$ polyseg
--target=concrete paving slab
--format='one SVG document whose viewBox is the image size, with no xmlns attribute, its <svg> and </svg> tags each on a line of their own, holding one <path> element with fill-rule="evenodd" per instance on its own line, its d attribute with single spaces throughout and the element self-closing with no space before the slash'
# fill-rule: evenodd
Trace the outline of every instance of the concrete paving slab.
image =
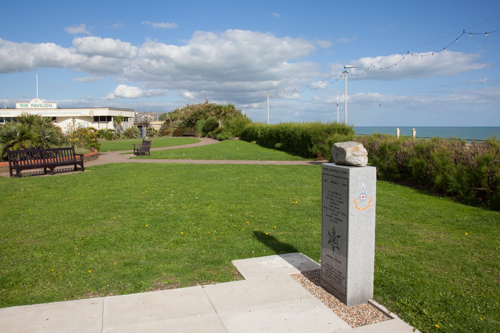
<svg viewBox="0 0 500 333">
<path fill-rule="evenodd" d="M 210 299 L 217 313 L 251 309 L 266 304 L 271 304 L 289 301 L 299 301 L 305 299 L 316 299 L 311 294 L 288 275 L 284 275 L 281 279 L 255 280 L 251 280 L 223 283 L 214 285 L 204 286 L 204 290 Z"/>
<path fill-rule="evenodd" d="M 211 315 L 217 315 L 210 301 L 200 286 L 186 288 L 120 296 L 106 297 L 104 305 L 104 313 L 103 326 L 104 330 L 118 329 L 135 326 L 150 325 L 154 325 L 159 322 L 184 318 Z"/>
<path fill-rule="evenodd" d="M 321 268 L 318 264 L 306 256 L 300 253 L 291 253 L 289 254 L 268 256 L 264 257 L 252 258 L 232 261 L 233 265 L 237 268 L 241 275 L 246 279 L 261 279 L 272 278 L 278 276 L 278 277 L 285 274 L 293 274 L 301 272 Z"/>
<path fill-rule="evenodd" d="M 242 270 L 250 279 L 219 284 L 128 295 L 0 309 L 0 332 L 87 332 L 92 333 L 103 332 L 110 333 L 125 332 L 207 332 L 212 333 L 267 332 L 321 332 L 344 333 L 412 332 L 413 328 L 398 318 L 380 323 L 353 329 L 292 278 L 290 274 L 318 268 L 318 264 L 300 253 L 285 254 L 234 261 L 237 268 Z"/>
<path fill-rule="evenodd" d="M 25 306 L 13 307 L 0 309 L 0 332 L 5 333 L 60 332 L 73 333 L 80 332 L 97 333 L 102 331 L 102 315 L 104 299 L 101 298 L 90 299 Z"/>
<path fill-rule="evenodd" d="M 350 329 L 349 325 L 323 306 L 315 299 L 303 299 L 292 301 L 262 305 L 246 310 L 237 310 L 218 313 L 224 325 L 229 333 L 264 332 L 282 332 L 286 333 L 295 332 L 335 332 L 339 329 Z"/>
<path fill-rule="evenodd" d="M 418 333 L 421 331 L 416 330 L 405 322 L 398 318 L 374 324 L 359 327 L 345 330 L 340 330 L 335 333 Z"/>
<path fill-rule="evenodd" d="M 228 333 L 228 332 L 217 315 L 197 315 L 189 317 L 170 319 L 168 320 L 151 322 L 128 326 L 122 326 L 103 330 L 103 333 L 137 333 L 141 332 L 156 333 L 176 333 L 180 332 L 187 333 Z"/>
</svg>

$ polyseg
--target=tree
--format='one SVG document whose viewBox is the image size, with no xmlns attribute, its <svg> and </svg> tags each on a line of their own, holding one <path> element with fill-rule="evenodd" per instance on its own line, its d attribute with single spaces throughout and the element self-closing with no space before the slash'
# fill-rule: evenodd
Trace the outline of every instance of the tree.
<svg viewBox="0 0 500 333">
<path fill-rule="evenodd" d="M 126 119 L 123 116 L 119 115 L 113 117 L 113 122 L 115 126 L 116 131 L 119 135 L 120 134 L 123 132 L 123 126 L 122 128 L 121 123 Z"/>
<path fill-rule="evenodd" d="M 49 148 L 58 146 L 61 142 L 63 138 L 62 132 L 59 127 L 53 124 L 50 118 L 46 118 L 36 115 L 30 114 L 18 117 L 16 122 L 10 122 L 0 127 L 0 153 L 3 160 L 7 159 L 7 149 L 14 150 Z"/>
</svg>

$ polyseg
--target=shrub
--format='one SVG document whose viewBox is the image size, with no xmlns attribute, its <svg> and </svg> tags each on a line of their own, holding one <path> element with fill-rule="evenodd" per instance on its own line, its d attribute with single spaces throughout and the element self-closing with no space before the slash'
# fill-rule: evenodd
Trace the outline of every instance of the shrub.
<svg viewBox="0 0 500 333">
<path fill-rule="evenodd" d="M 147 136 L 150 137 L 154 137 L 158 135 L 158 130 L 154 129 L 156 128 L 148 127 L 147 130 Z"/>
<path fill-rule="evenodd" d="M 140 134 L 140 132 L 138 128 L 134 126 L 134 127 L 127 128 L 123 133 L 123 135 L 127 138 L 138 138 Z"/>
<path fill-rule="evenodd" d="M 219 127 L 218 124 L 218 119 L 215 117 L 210 117 L 206 119 L 203 128 L 203 132 L 205 133 L 209 133 L 213 131 Z"/>
<path fill-rule="evenodd" d="M 357 137 L 357 141 L 361 142 L 369 152 L 369 163 L 377 168 L 377 174 L 380 179 L 403 182 L 412 185 L 417 185 L 454 198 L 471 205 L 481 205 L 494 210 L 500 210 L 500 140 L 490 139 L 482 143 L 474 142 L 470 143 L 454 139 L 446 139 L 414 140 L 410 138 L 397 138 L 392 136 L 375 134 L 370 136 Z"/>
<path fill-rule="evenodd" d="M 99 129 L 96 134 L 98 138 L 108 140 L 108 141 L 117 139 L 121 136 L 114 131 L 116 130 L 108 129 Z"/>
<path fill-rule="evenodd" d="M 251 123 L 246 125 L 241 132 L 241 139 L 251 142 L 256 140 L 259 145 L 270 148 L 275 148 L 275 144 L 280 144 L 280 149 L 292 153 L 308 158 L 312 158 L 331 159 L 331 148 L 333 143 L 352 140 L 355 134 L 352 126 L 347 126 L 342 124 L 334 123 L 323 124 L 318 122 L 312 123 L 284 123 L 277 125 L 270 125 L 259 123 Z"/>
<path fill-rule="evenodd" d="M 241 136 L 244 129 L 247 125 L 251 124 L 252 121 L 249 118 L 245 117 L 239 117 L 235 118 L 227 118 L 224 124 L 224 128 L 225 126 L 230 132 L 234 134 L 235 137 L 239 137 Z"/>
<path fill-rule="evenodd" d="M 200 120 L 196 123 L 195 128 L 196 136 L 198 137 L 202 137 L 203 135 L 203 128 L 206 121 L 204 120 L 206 119 L 201 119 L 203 120 Z"/>
<path fill-rule="evenodd" d="M 44 118 L 39 115 L 33 115 L 30 114 L 18 117 L 16 122 L 11 122 L 0 126 L 0 160 L 7 160 L 7 149 L 15 150 L 26 149 L 33 149 L 57 147 L 63 142 L 64 138 L 60 128 L 52 123 L 49 118 Z"/>
<path fill-rule="evenodd" d="M 76 147 L 79 148 L 83 147 L 88 149 L 100 151 L 101 147 L 100 148 L 99 138 L 97 134 L 98 131 L 94 128 L 91 127 L 87 128 L 80 128 L 75 131 L 68 136 L 69 142 Z"/>
</svg>

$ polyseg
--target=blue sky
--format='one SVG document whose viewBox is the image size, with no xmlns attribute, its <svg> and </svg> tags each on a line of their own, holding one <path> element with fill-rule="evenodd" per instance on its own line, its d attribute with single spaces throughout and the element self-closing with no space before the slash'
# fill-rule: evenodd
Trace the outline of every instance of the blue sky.
<svg viewBox="0 0 500 333">
<path fill-rule="evenodd" d="M 0 1 L 0 107 L 9 106 L 36 97 L 36 73 L 39 78 L 39 97 L 62 107 L 96 107 L 103 106 L 132 108 L 138 111 L 168 112 L 185 105 L 208 101 L 223 104 L 232 103 L 256 122 L 267 122 L 267 94 L 270 94 L 270 123 L 319 121 L 326 122 L 337 120 L 337 96 L 339 96 L 339 121 L 344 122 L 344 65 L 358 66 L 348 74 L 348 123 L 357 126 L 500 126 L 500 1 L 494 1 L 271 1 L 147 1 Z"/>
</svg>

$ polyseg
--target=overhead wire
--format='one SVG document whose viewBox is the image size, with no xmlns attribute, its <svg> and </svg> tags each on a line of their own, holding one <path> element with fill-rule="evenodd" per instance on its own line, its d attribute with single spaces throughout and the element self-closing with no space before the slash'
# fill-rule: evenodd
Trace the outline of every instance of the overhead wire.
<svg viewBox="0 0 500 333">
<path fill-rule="evenodd" d="M 408 50 L 401 58 L 392 65 L 383 67 L 376 66 L 372 63 L 357 74 L 347 73 L 350 77 L 358 77 L 363 75 L 371 69 L 387 70 L 396 66 L 410 56 L 420 56 L 421 58 L 429 56 L 433 56 L 438 53 L 445 51 L 454 44 L 458 42 L 460 38 L 467 34 L 470 36 L 482 35 L 487 36 L 494 33 L 500 32 L 500 29 L 483 32 L 473 32 L 469 30 L 478 26 L 499 18 L 500 16 L 497 16 L 462 30 L 440 38 L 433 41 Z M 299 90 L 295 88 L 293 90 L 287 91 L 270 93 L 269 98 L 272 99 L 281 99 L 303 94 L 307 91 L 311 91 L 323 89 L 327 86 L 335 83 L 342 79 L 345 73 L 343 71 L 339 76 L 332 80 L 328 79 L 321 80 L 320 83 L 316 85 L 308 84 L 303 88 Z M 454 40 L 442 48 L 435 52 L 419 53 L 412 53 L 411 51 L 421 48 L 439 41 L 447 39 L 454 36 L 456 36 Z M 267 93 L 266 96 L 254 103 L 261 103 L 267 99 Z"/>
</svg>

